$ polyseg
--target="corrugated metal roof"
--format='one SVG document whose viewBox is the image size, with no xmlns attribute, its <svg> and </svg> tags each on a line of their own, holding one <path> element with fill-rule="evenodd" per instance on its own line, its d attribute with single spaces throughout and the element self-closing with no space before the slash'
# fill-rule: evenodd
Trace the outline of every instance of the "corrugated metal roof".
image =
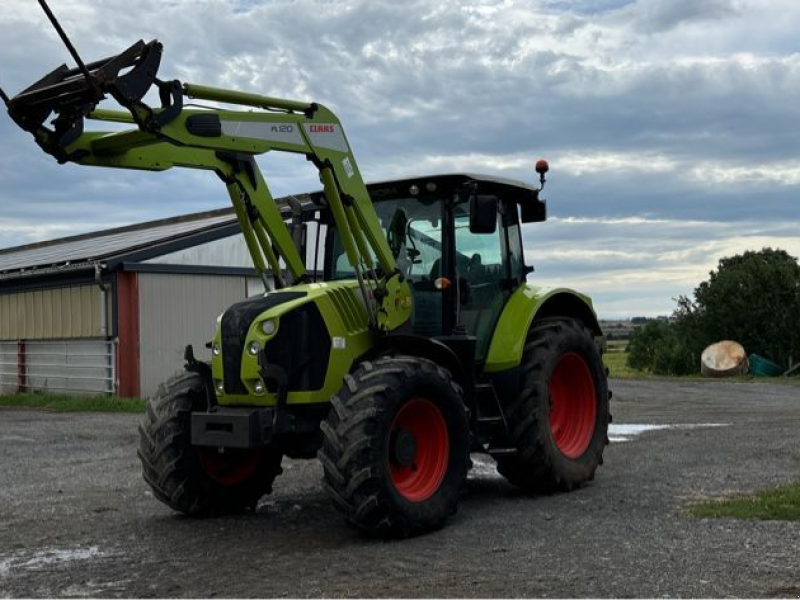
<svg viewBox="0 0 800 600">
<path fill-rule="evenodd" d="M 0 279 L 14 279 L 21 276 L 88 268 L 93 262 L 115 261 L 142 251 L 156 250 L 156 256 L 162 245 L 164 253 L 174 252 L 177 241 L 191 242 L 189 238 L 236 225 L 235 231 L 239 230 L 233 207 L 175 217 L 15 247 L 0 249 Z M 314 209 L 313 203 L 307 193 L 274 200 L 281 211 L 287 218 L 290 210 L 289 198 L 300 201 L 304 210 Z"/>
<path fill-rule="evenodd" d="M 223 209 L 138 224 L 134 225 L 0 250 L 0 273 L 25 269 L 38 269 L 75 263 L 100 261 L 113 257 L 130 253 L 137 250 L 232 224 L 236 222 L 232 209 Z"/>
</svg>

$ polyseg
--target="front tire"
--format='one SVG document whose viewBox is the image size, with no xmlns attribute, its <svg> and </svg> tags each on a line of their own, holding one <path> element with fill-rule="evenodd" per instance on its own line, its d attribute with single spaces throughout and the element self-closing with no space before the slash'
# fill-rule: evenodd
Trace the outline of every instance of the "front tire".
<svg viewBox="0 0 800 600">
<path fill-rule="evenodd" d="M 282 472 L 280 464 L 283 455 L 271 449 L 221 449 L 192 446 L 190 439 L 190 413 L 207 409 L 203 381 L 197 373 L 184 372 L 162 384 L 154 398 L 148 401 L 146 414 L 140 426 L 140 447 L 138 453 L 143 469 L 143 477 L 150 486 L 155 497 L 175 510 L 191 516 L 200 517 L 238 512 L 254 507 L 264 494 L 271 492 L 274 479 Z"/>
<path fill-rule="evenodd" d="M 319 455 L 324 471 L 323 487 L 349 522 L 362 531 L 388 537 L 413 535 L 441 527 L 447 518 L 456 512 L 469 464 L 470 429 L 461 390 L 447 371 L 427 359 L 405 356 L 379 358 L 373 362 L 365 361 L 346 379 L 340 393 L 331 399 L 330 416 L 320 425 L 325 439 Z"/>
<path fill-rule="evenodd" d="M 498 457 L 498 471 L 511 483 L 524 489 L 544 492 L 569 491 L 593 479 L 596 469 L 602 462 L 603 451 L 608 442 L 607 433 L 610 419 L 607 377 L 600 351 L 589 329 L 578 320 L 566 318 L 553 318 L 534 323 L 530 329 L 521 364 L 521 394 L 509 406 L 508 419 L 511 442 L 517 451 L 516 455 Z"/>
</svg>

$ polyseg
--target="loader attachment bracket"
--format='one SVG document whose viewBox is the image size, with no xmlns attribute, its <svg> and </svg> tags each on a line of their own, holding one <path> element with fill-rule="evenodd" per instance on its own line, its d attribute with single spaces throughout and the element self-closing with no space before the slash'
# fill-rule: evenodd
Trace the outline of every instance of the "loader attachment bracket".
<svg viewBox="0 0 800 600">
<path fill-rule="evenodd" d="M 66 147 L 77 139 L 83 131 L 83 120 L 110 94 L 117 102 L 130 111 L 136 121 L 146 130 L 155 131 L 176 117 L 182 109 L 183 94 L 179 81 L 163 82 L 156 77 L 160 63 L 163 47 L 156 39 L 148 43 L 140 40 L 120 54 L 84 65 L 85 71 L 80 68 L 70 69 L 63 64 L 9 100 L 7 106 L 9 114 L 21 128 L 32 133 L 41 147 L 62 162 L 79 158 L 66 152 Z M 142 103 L 142 99 L 153 84 L 158 85 L 162 107 L 161 111 L 154 111 Z M 52 113 L 56 115 L 49 128 L 45 123 Z"/>
<path fill-rule="evenodd" d="M 217 407 L 216 395 L 213 386 L 212 374 L 210 364 L 199 361 L 194 357 L 193 345 L 187 345 L 184 352 L 185 366 L 186 371 L 197 373 L 203 379 L 205 398 L 206 396 L 206 404 L 208 412 L 213 412 Z"/>
</svg>

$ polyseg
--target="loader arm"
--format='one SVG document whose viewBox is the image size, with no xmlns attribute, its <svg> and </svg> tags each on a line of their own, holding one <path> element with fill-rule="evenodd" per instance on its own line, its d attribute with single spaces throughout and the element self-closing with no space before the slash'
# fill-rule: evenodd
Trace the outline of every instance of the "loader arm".
<svg viewBox="0 0 800 600">
<path fill-rule="evenodd" d="M 156 40 L 146 43 L 139 41 L 121 55 L 86 65 L 85 70 L 68 70 L 64 65 L 6 102 L 10 116 L 24 129 L 32 133 L 37 143 L 57 160 L 91 166 L 160 171 L 176 167 L 212 170 L 224 181 L 255 268 L 264 279 L 270 270 L 277 288 L 285 287 L 279 263 L 282 259 L 295 282 L 309 282 L 304 263 L 254 157 L 272 151 L 302 154 L 317 167 L 328 203 L 375 328 L 381 331 L 395 330 L 409 319 L 411 311 L 411 291 L 395 261 L 339 119 L 327 107 L 314 103 L 306 103 L 174 81 L 165 82 L 156 78 L 162 47 Z M 84 131 L 85 120 L 130 124 L 132 128 L 121 131 Z M 186 108 L 186 97 L 241 108 L 237 110 L 214 107 Z M 143 101 L 145 94 L 153 87 L 157 87 L 162 105 L 154 109 Z M 125 110 L 109 110 L 96 107 L 110 94 Z M 54 114 L 51 128 L 44 124 Z"/>
</svg>

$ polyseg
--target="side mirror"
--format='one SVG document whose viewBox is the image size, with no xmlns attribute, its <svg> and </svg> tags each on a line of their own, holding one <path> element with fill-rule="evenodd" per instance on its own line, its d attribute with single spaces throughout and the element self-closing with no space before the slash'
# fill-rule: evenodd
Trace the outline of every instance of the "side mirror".
<svg viewBox="0 0 800 600">
<path fill-rule="evenodd" d="M 470 220 L 469 224 L 470 232 L 476 234 L 490 234 L 495 233 L 497 226 L 498 202 L 497 196 L 473 194 L 470 199 Z"/>
<path fill-rule="evenodd" d="M 520 221 L 523 223 L 529 223 L 544 222 L 547 218 L 546 203 L 544 200 L 540 200 L 538 198 L 523 201 L 520 204 L 521 209 L 520 214 Z"/>
</svg>

